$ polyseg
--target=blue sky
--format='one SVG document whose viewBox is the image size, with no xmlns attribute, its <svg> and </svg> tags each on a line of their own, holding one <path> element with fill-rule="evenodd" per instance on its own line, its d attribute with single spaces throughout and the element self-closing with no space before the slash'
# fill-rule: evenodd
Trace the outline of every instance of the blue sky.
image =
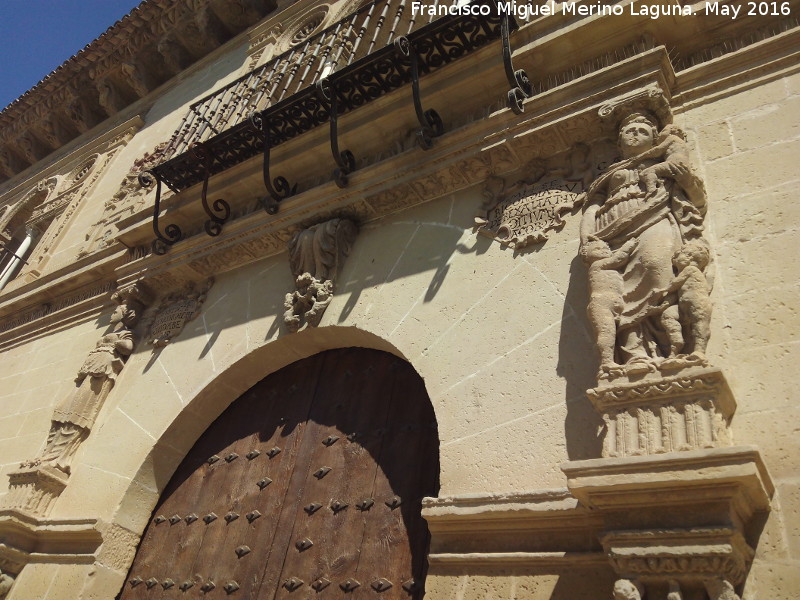
<svg viewBox="0 0 800 600">
<path fill-rule="evenodd" d="M 97 37 L 138 4 L 141 0 L 0 0 L 0 110 L 6 106 L 33 86 L 54 69 Z"/>
</svg>

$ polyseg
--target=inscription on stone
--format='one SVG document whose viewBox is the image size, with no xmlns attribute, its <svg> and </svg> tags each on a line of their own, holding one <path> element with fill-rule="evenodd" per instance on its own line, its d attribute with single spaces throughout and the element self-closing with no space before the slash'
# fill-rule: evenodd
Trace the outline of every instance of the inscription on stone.
<svg viewBox="0 0 800 600">
<path fill-rule="evenodd" d="M 480 228 L 481 232 L 501 242 L 515 248 L 521 248 L 547 239 L 546 232 L 559 229 L 564 225 L 563 215 L 569 212 L 584 189 L 583 182 L 579 180 L 552 179 L 531 185 L 524 185 L 507 195 L 492 209 L 488 213 L 488 219 Z"/>
<path fill-rule="evenodd" d="M 160 304 L 158 310 L 153 319 L 148 340 L 151 345 L 157 348 L 164 347 L 181 332 L 187 323 L 197 317 L 200 312 L 207 293 L 213 283 L 213 278 L 208 281 L 197 289 L 193 285 L 182 291 L 171 294 L 163 299 Z"/>
</svg>

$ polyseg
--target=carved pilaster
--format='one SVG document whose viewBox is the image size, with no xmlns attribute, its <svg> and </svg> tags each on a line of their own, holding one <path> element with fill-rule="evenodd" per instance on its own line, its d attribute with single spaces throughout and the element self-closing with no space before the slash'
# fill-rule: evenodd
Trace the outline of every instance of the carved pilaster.
<svg viewBox="0 0 800 600">
<path fill-rule="evenodd" d="M 147 291 L 141 285 L 133 284 L 115 291 L 111 298 L 119 305 L 111 316 L 112 329 L 98 340 L 95 349 L 88 354 L 75 379 L 75 389 L 69 396 L 57 402 L 53 411 L 50 430 L 44 447 L 37 457 L 23 462 L 19 470 L 10 474 L 9 508 L 41 517 L 47 516 L 54 503 L 66 486 L 71 472 L 71 463 L 78 449 L 90 434 L 100 411 L 127 359 L 134 349 L 134 329 L 150 297 Z"/>
<path fill-rule="evenodd" d="M 580 255 L 586 265 L 590 296 L 587 310 L 599 356 L 598 385 L 586 394 L 604 422 L 602 458 L 563 464 L 570 490 L 584 506 L 601 513 L 605 524 L 601 540 L 610 563 L 619 577 L 613 592 L 614 600 L 685 599 L 736 600 L 735 586 L 744 582 L 758 537 L 746 538 L 756 514 L 768 511 L 774 487 L 756 448 L 733 447 L 729 426 L 737 405 L 721 370 L 711 367 L 706 356 L 712 310 L 713 248 L 703 234 L 707 200 L 704 184 L 691 157 L 684 133 L 672 124 L 668 97 L 659 86 L 650 86 L 602 105 L 597 116 L 613 127 L 620 157 L 587 187 L 580 229 Z"/>
</svg>

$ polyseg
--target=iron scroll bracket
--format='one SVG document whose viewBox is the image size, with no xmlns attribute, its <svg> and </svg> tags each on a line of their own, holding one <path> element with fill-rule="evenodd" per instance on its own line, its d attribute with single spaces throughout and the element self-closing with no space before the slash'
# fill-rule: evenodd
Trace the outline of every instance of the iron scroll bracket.
<svg viewBox="0 0 800 600">
<path fill-rule="evenodd" d="M 532 95 L 532 86 L 528 77 L 524 69 L 514 70 L 512 59 L 512 52 L 510 42 L 510 33 L 518 28 L 517 22 L 511 16 L 507 11 L 501 11 L 501 34 L 504 66 L 506 75 L 510 88 L 507 94 L 508 102 L 509 106 L 515 114 L 522 114 L 524 111 L 523 101 Z"/>
<path fill-rule="evenodd" d="M 433 145 L 433 138 L 441 136 L 445 130 L 441 117 L 434 109 L 424 110 L 422 106 L 420 91 L 419 76 L 418 56 L 413 44 L 407 37 L 401 36 L 395 40 L 395 49 L 400 56 L 410 61 L 411 65 L 412 91 L 414 107 L 420 128 L 417 132 L 417 144 L 424 150 L 430 149 Z"/>
<path fill-rule="evenodd" d="M 269 196 L 262 197 L 260 201 L 267 214 L 274 215 L 278 213 L 280 202 L 296 193 L 297 185 L 291 186 L 286 178 L 278 176 L 273 179 L 270 174 L 270 159 L 271 141 L 269 120 L 260 113 L 252 113 L 249 118 L 250 124 L 262 138 L 264 147 L 262 172 L 264 184 Z"/>
<path fill-rule="evenodd" d="M 210 206 L 207 197 L 209 179 L 214 158 L 209 148 L 204 144 L 197 143 L 191 147 L 191 151 L 195 157 L 203 162 L 204 174 L 201 196 L 201 200 L 204 211 L 209 218 L 205 222 L 204 227 L 207 234 L 212 237 L 220 235 L 222 231 L 222 226 L 231 215 L 230 205 L 224 199 L 218 198 Z"/>
<path fill-rule="evenodd" d="M 156 238 L 152 243 L 153 252 L 159 255 L 164 255 L 171 246 L 182 239 L 183 235 L 179 226 L 173 223 L 166 226 L 162 235 L 158 223 L 160 211 L 161 191 L 162 181 L 157 172 L 149 170 L 141 172 L 138 178 L 139 184 L 145 189 L 150 188 L 155 182 L 156 190 L 156 195 L 154 204 L 153 223 L 153 230 Z"/>
<path fill-rule="evenodd" d="M 355 159 L 353 153 L 349 150 L 340 151 L 338 141 L 338 116 L 337 95 L 332 83 L 329 78 L 319 80 L 316 85 L 318 95 L 327 108 L 329 113 L 330 125 L 330 141 L 332 154 L 337 166 L 333 173 L 334 179 L 338 187 L 343 188 L 348 185 L 348 175 L 355 170 Z"/>
</svg>

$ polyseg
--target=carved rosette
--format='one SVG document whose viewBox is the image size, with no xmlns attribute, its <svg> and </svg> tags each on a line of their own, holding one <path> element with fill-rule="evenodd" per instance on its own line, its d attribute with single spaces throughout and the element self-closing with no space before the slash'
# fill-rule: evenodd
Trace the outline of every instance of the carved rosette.
<svg viewBox="0 0 800 600">
<path fill-rule="evenodd" d="M 289 241 L 290 266 L 295 277 L 296 291 L 286 294 L 284 320 L 290 331 L 298 331 L 305 324 L 314 327 L 318 326 L 325 311 L 332 300 L 337 275 L 342 263 L 349 253 L 357 233 L 357 226 L 351 220 L 336 218 L 299 231 Z"/>
<path fill-rule="evenodd" d="M 729 446 L 732 442 L 728 426 L 735 409 L 735 402 L 722 372 L 718 369 L 698 369 L 671 377 L 616 384 L 609 384 L 588 390 L 587 395 L 604 420 L 605 426 L 603 449 L 603 458 L 643 455 Z"/>
</svg>

